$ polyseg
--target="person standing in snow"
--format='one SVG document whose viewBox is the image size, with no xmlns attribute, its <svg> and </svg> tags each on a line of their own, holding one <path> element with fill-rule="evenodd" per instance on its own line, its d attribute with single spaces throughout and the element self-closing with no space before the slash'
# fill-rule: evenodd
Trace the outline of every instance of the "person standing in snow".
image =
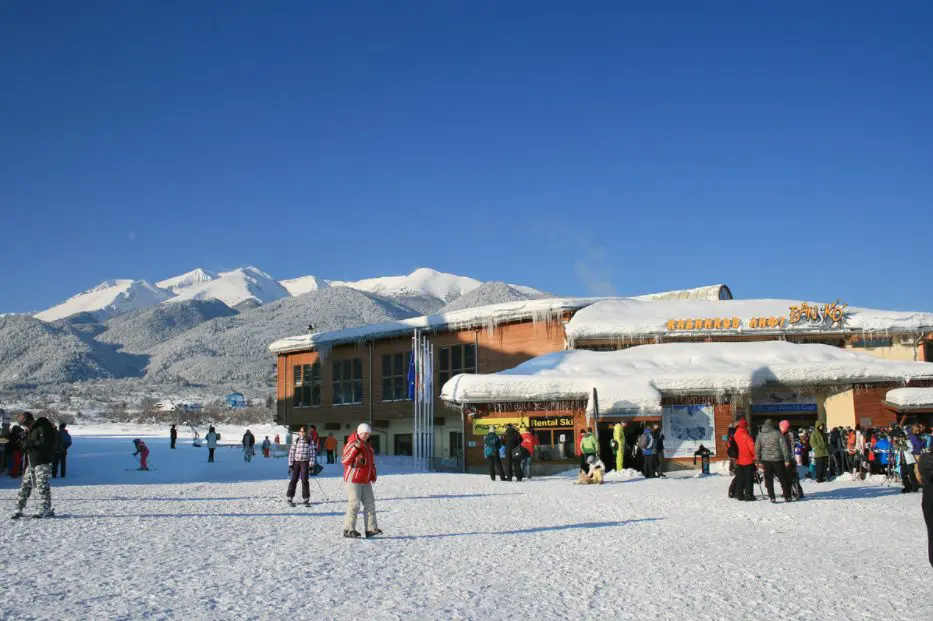
<svg viewBox="0 0 933 621">
<path fill-rule="evenodd" d="M 656 476 L 654 469 L 655 465 L 655 438 L 650 425 L 646 424 L 642 433 L 639 437 L 637 445 L 643 456 L 643 474 L 645 478 L 652 478 Z"/>
<path fill-rule="evenodd" d="M 170 428 L 170 449 L 176 449 L 177 433 L 176 425 L 172 424 Z"/>
<path fill-rule="evenodd" d="M 736 462 L 736 481 L 735 498 L 741 501 L 752 501 L 756 500 L 754 493 L 754 474 L 756 458 L 755 443 L 748 431 L 748 425 L 746 419 L 741 419 L 736 422 L 736 430 L 734 438 L 738 448 L 738 456 Z"/>
<path fill-rule="evenodd" d="M 344 522 L 343 536 L 347 538 L 360 538 L 360 533 L 355 529 L 360 505 L 363 505 L 365 534 L 367 538 L 382 534 L 382 530 L 378 528 L 375 507 L 375 502 L 372 485 L 377 479 L 377 475 L 373 449 L 369 441 L 371 429 L 367 423 L 361 423 L 354 434 L 349 437 L 343 451 L 342 462 L 344 469 L 344 480 L 347 488 L 348 504 Z"/>
<path fill-rule="evenodd" d="M 626 449 L 625 443 L 624 426 L 622 422 L 617 422 L 614 426 L 613 430 L 612 449 L 614 453 L 616 462 L 615 469 L 618 472 L 623 471 L 625 449 Z"/>
<path fill-rule="evenodd" d="M 531 479 L 531 468 L 534 451 L 534 447 L 540 443 L 532 432 L 526 427 L 521 427 L 521 446 L 523 454 L 521 465 L 522 472 L 525 478 Z"/>
<path fill-rule="evenodd" d="M 800 481 L 796 466 L 793 462 L 787 463 L 787 471 L 788 479 L 790 483 L 792 491 L 796 491 L 798 500 L 804 498 L 803 490 Z M 789 420 L 782 420 L 779 424 L 779 430 L 783 438 L 788 450 L 788 454 L 793 455 L 793 446 L 795 441 Z"/>
<path fill-rule="evenodd" d="M 581 457 L 581 462 L 580 469 L 587 473 L 589 472 L 590 463 L 587 458 L 591 456 L 594 457 L 592 464 L 596 462 L 598 450 L 598 444 L 593 432 L 593 428 L 587 427 L 583 433 L 580 440 L 579 446 Z"/>
<path fill-rule="evenodd" d="M 135 449 L 133 456 L 139 455 L 139 466 L 138 470 L 149 470 L 147 463 L 147 461 L 149 454 L 149 449 L 141 439 L 134 439 L 133 441 Z"/>
<path fill-rule="evenodd" d="M 60 423 L 52 460 L 52 478 L 57 478 L 57 474 L 60 466 L 61 472 L 61 478 L 65 478 L 66 474 L 67 452 L 73 443 L 70 435 L 66 428 L 66 423 Z"/>
<path fill-rule="evenodd" d="M 40 501 L 40 510 L 34 517 L 42 518 L 53 516 L 50 482 L 52 460 L 57 434 L 55 427 L 47 418 L 41 416 L 37 419 L 29 412 L 23 412 L 18 416 L 18 421 L 26 431 L 24 446 L 27 462 L 18 496 L 17 509 L 11 518 L 16 519 L 22 517 L 24 509 L 33 490 L 36 490 Z"/>
<path fill-rule="evenodd" d="M 933 454 L 927 453 L 921 456 L 918 465 L 918 469 L 922 485 L 923 492 L 921 506 L 927 528 L 928 540 L 928 560 L 933 567 Z"/>
<path fill-rule="evenodd" d="M 829 457 L 829 445 L 825 433 L 825 426 L 823 422 L 818 422 L 810 437 L 810 443 L 813 451 L 815 464 L 815 479 L 817 483 L 825 482 Z"/>
<path fill-rule="evenodd" d="M 269 458 L 270 454 L 271 443 L 267 435 L 261 445 L 263 456 L 265 458 Z"/>
<path fill-rule="evenodd" d="M 521 444 L 522 440 L 519 433 L 512 424 L 507 424 L 504 443 L 506 452 L 505 463 L 506 480 L 512 481 L 513 475 L 519 483 L 522 481 L 523 477 L 521 466 L 522 459 Z"/>
<path fill-rule="evenodd" d="M 310 495 L 309 472 L 316 464 L 317 448 L 308 434 L 306 426 L 302 426 L 299 430 L 298 439 L 290 445 L 288 459 L 289 475 L 290 479 L 287 491 L 287 502 L 294 507 L 294 497 L 299 479 L 302 485 L 302 495 L 305 506 L 310 506 Z"/>
<path fill-rule="evenodd" d="M 657 476 L 660 477 L 666 478 L 664 471 L 665 466 L 664 459 L 664 441 L 665 437 L 662 431 L 661 422 L 656 422 L 653 427 L 653 435 L 655 439 L 655 457 L 654 459 L 656 468 L 655 471 Z"/>
<path fill-rule="evenodd" d="M 791 465 L 791 456 L 783 436 L 779 431 L 775 429 L 771 419 L 767 419 L 762 426 L 754 445 L 754 450 L 758 460 L 763 466 L 766 489 L 771 502 L 776 502 L 773 482 L 776 474 L 780 482 L 785 503 L 791 501 L 791 487 L 786 468 Z"/>
<path fill-rule="evenodd" d="M 247 429 L 241 441 L 244 457 L 244 461 L 250 462 L 252 457 L 255 453 L 255 438 L 249 429 Z"/>
<path fill-rule="evenodd" d="M 494 426 L 490 426 L 489 430 L 484 439 L 484 455 L 489 462 L 489 472 L 491 480 L 496 481 L 494 480 L 497 473 L 501 481 L 505 481 L 502 464 L 500 456 L 501 440 L 497 434 Z"/>
<path fill-rule="evenodd" d="M 324 443 L 324 447 L 326 451 L 327 459 L 327 464 L 334 464 L 337 445 L 337 441 L 333 433 L 329 433 Z"/>
<path fill-rule="evenodd" d="M 208 463 L 214 462 L 214 454 L 217 447 L 218 434 L 216 432 L 213 426 L 210 426 L 208 432 L 205 437 L 205 441 L 209 452 Z"/>
</svg>

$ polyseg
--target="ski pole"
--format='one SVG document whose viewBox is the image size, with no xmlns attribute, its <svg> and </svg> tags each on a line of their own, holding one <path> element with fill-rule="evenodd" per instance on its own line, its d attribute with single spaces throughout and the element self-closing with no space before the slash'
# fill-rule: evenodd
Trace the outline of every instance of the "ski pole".
<svg viewBox="0 0 933 621">
<path fill-rule="evenodd" d="M 324 491 L 323 487 L 319 480 L 315 477 L 315 481 L 318 486 L 322 496 L 326 502 L 330 503 L 329 499 Z"/>
</svg>

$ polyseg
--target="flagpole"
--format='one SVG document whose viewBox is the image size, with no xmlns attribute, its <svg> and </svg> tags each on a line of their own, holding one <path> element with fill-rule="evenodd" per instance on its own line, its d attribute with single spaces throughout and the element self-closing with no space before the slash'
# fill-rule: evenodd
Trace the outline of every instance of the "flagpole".
<svg viewBox="0 0 933 621">
<path fill-rule="evenodd" d="M 413 441 L 412 448 L 413 465 L 415 470 L 418 471 L 418 451 L 417 444 L 419 415 L 418 414 L 418 366 L 417 354 L 418 330 L 415 328 L 412 340 L 412 351 L 414 370 L 414 388 L 412 397 L 413 399 L 413 432 L 412 437 Z"/>
</svg>

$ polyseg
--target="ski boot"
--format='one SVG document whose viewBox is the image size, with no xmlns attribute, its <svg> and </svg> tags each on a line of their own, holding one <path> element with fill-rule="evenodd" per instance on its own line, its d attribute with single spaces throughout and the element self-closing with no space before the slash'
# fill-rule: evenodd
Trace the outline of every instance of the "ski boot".
<svg viewBox="0 0 933 621">
<path fill-rule="evenodd" d="M 303 506 L 308 508 L 312 506 L 311 500 L 307 499 L 303 501 Z"/>
<path fill-rule="evenodd" d="M 15 513 L 10 516 L 10 519 L 16 520 L 20 519 L 24 515 L 22 511 L 20 510 L 16 510 Z"/>
<path fill-rule="evenodd" d="M 287 502 L 289 506 L 294 507 L 295 507 L 295 504 L 292 498 L 287 498 Z"/>
<path fill-rule="evenodd" d="M 359 538 L 362 536 L 361 535 L 358 531 L 354 530 L 347 530 L 343 531 L 343 533 L 344 538 Z"/>
<path fill-rule="evenodd" d="M 43 511 L 32 516 L 35 519 L 41 519 L 55 516 L 54 509 L 51 507 Z"/>
</svg>

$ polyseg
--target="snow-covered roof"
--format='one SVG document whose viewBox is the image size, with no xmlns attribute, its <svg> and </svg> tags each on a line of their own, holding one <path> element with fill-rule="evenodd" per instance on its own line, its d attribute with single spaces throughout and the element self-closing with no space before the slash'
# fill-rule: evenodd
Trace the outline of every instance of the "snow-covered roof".
<svg viewBox="0 0 933 621">
<path fill-rule="evenodd" d="M 933 408 L 933 388 L 899 388 L 888 391 L 885 398 L 886 402 L 899 408 L 908 409 Z"/>
<path fill-rule="evenodd" d="M 270 352 L 279 353 L 312 349 L 326 349 L 342 343 L 355 342 L 377 337 L 384 338 L 393 336 L 410 335 L 414 329 L 442 330 L 481 327 L 492 329 L 497 325 L 522 320 L 543 321 L 559 318 L 562 312 L 576 310 L 607 298 L 548 298 L 536 300 L 525 300 L 478 307 L 445 313 L 440 313 L 385 323 L 374 324 L 341 330 L 289 337 L 276 341 L 269 346 Z"/>
<path fill-rule="evenodd" d="M 651 300 L 706 300 L 710 301 L 721 300 L 729 300 L 733 299 L 732 293 L 728 286 L 721 284 L 688 289 L 671 291 L 634 296 L 632 299 L 648 301 Z"/>
<path fill-rule="evenodd" d="M 539 402 L 586 399 L 594 386 L 598 391 L 600 410 L 630 410 L 657 411 L 660 407 L 662 394 L 721 394 L 742 393 L 759 386 L 778 384 L 791 386 L 904 381 L 921 378 L 933 378 L 933 363 L 889 361 L 827 345 L 764 341 L 756 342 L 673 343 L 642 345 L 623 350 L 604 352 L 567 350 L 536 357 L 511 369 L 493 374 L 457 375 L 442 386 L 441 399 L 454 403 Z"/>
<path fill-rule="evenodd" d="M 845 306 L 845 318 L 841 324 L 833 322 L 831 318 L 802 319 L 791 324 L 791 308 L 807 304 L 819 312 L 823 304 L 776 299 L 726 300 L 663 300 L 649 301 L 630 299 L 609 299 L 592 304 L 577 312 L 566 326 L 568 342 L 573 343 L 581 340 L 614 339 L 671 334 L 682 335 L 686 333 L 703 334 L 744 334 L 846 332 L 917 332 L 933 329 L 933 313 L 888 311 Z M 703 320 L 701 327 L 696 320 Z"/>
</svg>

